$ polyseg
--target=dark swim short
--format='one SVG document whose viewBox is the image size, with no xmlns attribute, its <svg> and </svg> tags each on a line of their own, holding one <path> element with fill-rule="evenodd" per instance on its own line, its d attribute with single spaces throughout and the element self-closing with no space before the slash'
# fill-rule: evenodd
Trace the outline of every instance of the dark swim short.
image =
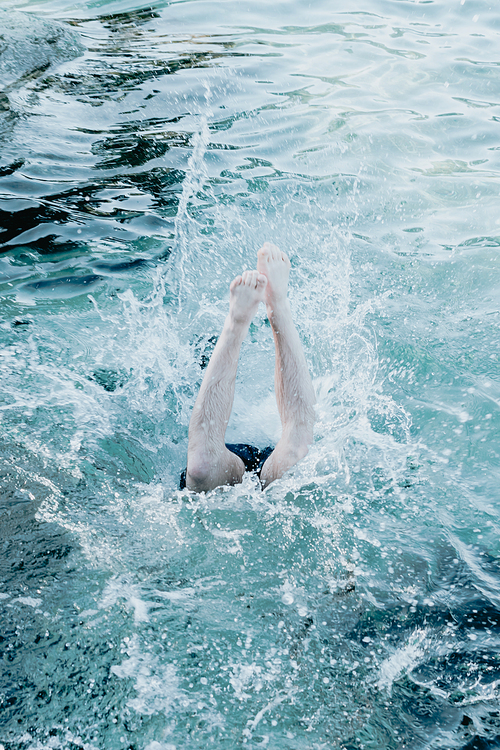
<svg viewBox="0 0 500 750">
<path fill-rule="evenodd" d="M 226 448 L 241 458 L 244 464 L 246 471 L 255 472 L 260 476 L 260 472 L 265 462 L 275 448 L 270 446 L 261 450 L 253 446 L 246 444 L 226 444 Z M 186 488 L 186 470 L 183 470 L 180 477 L 179 487 L 180 491 Z"/>
</svg>

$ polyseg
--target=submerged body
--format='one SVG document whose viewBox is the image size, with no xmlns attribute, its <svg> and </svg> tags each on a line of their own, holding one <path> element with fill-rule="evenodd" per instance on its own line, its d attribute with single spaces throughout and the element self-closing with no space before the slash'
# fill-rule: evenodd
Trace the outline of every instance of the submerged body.
<svg viewBox="0 0 500 750">
<path fill-rule="evenodd" d="M 241 346 L 260 303 L 264 302 L 274 338 L 276 355 L 275 372 L 275 391 L 282 427 L 282 436 L 261 467 L 260 478 L 264 487 L 280 477 L 306 455 L 313 438 L 314 410 L 315 395 L 305 357 L 298 333 L 293 321 L 287 296 L 290 262 L 286 254 L 270 243 L 265 243 L 258 253 L 257 269 L 245 272 L 234 279 L 230 286 L 230 308 L 220 337 L 210 359 L 193 411 L 189 428 L 188 457 L 186 476 L 186 488 L 196 491 L 208 491 L 222 485 L 241 482 L 246 469 L 244 461 L 225 444 L 225 434 L 232 408 L 238 362 Z"/>
</svg>

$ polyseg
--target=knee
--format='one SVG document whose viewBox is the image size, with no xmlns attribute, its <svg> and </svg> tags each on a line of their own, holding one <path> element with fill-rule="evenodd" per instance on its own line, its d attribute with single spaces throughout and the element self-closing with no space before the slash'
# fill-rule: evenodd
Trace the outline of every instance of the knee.
<svg viewBox="0 0 500 750">
<path fill-rule="evenodd" d="M 303 459 L 308 454 L 309 450 L 309 444 L 304 441 L 290 446 L 289 447 L 289 456 L 290 464 L 294 465 Z"/>
<path fill-rule="evenodd" d="M 296 463 L 304 458 L 309 453 L 309 447 L 313 441 L 313 421 L 309 424 L 302 424 L 298 427 L 286 432 L 283 436 L 283 442 L 291 462 Z"/>
<path fill-rule="evenodd" d="M 187 486 L 194 488 L 202 487 L 209 483 L 213 469 L 213 461 L 206 455 L 195 453 L 194 455 L 188 454 L 186 478 Z"/>
</svg>

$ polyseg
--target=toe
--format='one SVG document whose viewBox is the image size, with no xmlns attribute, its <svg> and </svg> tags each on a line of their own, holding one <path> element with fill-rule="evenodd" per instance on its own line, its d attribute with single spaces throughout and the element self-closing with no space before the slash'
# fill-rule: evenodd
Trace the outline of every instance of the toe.
<svg viewBox="0 0 500 750">
<path fill-rule="evenodd" d="M 267 282 L 267 277 L 263 274 L 258 273 L 260 274 L 257 275 L 256 284 L 257 288 L 262 289 L 266 286 Z"/>
<path fill-rule="evenodd" d="M 257 270 L 255 270 L 253 280 L 255 289 L 261 289 L 262 287 L 262 283 L 261 278 L 263 277 L 267 282 L 267 278 L 261 273 Z"/>
<path fill-rule="evenodd" d="M 282 251 L 275 245 L 271 243 L 269 245 L 269 251 L 270 257 L 273 261 L 277 261 L 281 260 L 282 255 Z"/>
<path fill-rule="evenodd" d="M 268 256 L 266 245 L 263 245 L 258 251 L 258 253 L 257 253 L 259 261 L 264 262 L 267 260 L 267 254 Z"/>
<path fill-rule="evenodd" d="M 230 289 L 231 290 L 232 290 L 242 283 L 243 280 L 241 275 L 239 275 L 231 282 Z"/>
</svg>

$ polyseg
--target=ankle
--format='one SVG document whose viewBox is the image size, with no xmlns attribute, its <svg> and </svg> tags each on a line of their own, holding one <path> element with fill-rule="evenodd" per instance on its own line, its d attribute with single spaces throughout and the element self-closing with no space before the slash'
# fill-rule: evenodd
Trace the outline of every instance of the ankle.
<svg viewBox="0 0 500 750">
<path fill-rule="evenodd" d="M 230 312 L 226 318 L 223 329 L 223 334 L 231 338 L 241 342 L 244 340 L 248 332 L 249 326 L 251 321 L 234 315 Z"/>
<path fill-rule="evenodd" d="M 287 297 L 283 299 L 266 305 L 266 310 L 268 318 L 272 325 L 276 321 L 291 319 L 291 308 Z"/>
</svg>

